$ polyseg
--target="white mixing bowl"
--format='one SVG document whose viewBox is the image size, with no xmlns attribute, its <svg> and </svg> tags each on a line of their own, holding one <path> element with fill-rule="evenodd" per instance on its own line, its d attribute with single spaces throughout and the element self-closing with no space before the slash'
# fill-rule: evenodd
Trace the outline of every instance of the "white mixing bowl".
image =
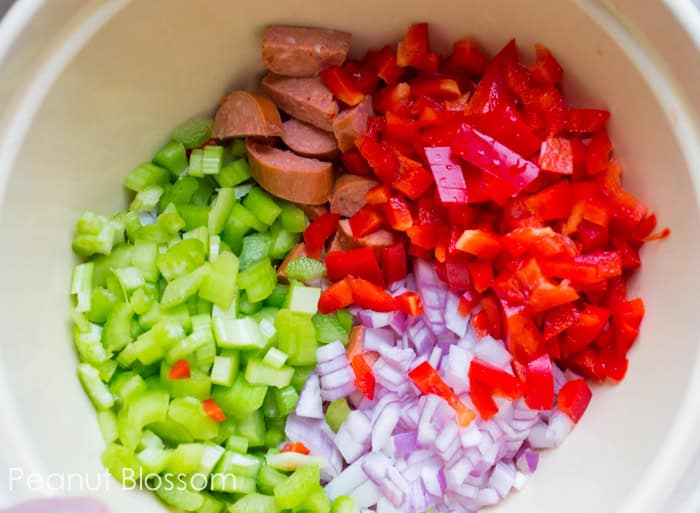
<svg viewBox="0 0 700 513">
<path fill-rule="evenodd" d="M 644 247 L 643 269 L 631 283 L 631 293 L 642 295 L 648 308 L 640 338 L 632 351 L 629 375 L 621 385 L 597 387 L 589 412 L 562 447 L 547 454 L 530 485 L 494 511 L 528 513 L 641 512 L 680 511 L 678 485 L 694 455 L 700 420 L 700 365 L 697 348 L 700 331 L 700 219 L 697 200 L 700 183 L 700 54 L 695 44 L 700 36 L 700 17 L 691 3 L 649 0 L 574 1 L 434 0 L 427 2 L 388 0 L 272 0 L 253 2 L 214 0 L 20 0 L 0 24 L 0 457 L 0 506 L 60 487 L 56 477 L 39 493 L 26 475 L 99 475 L 102 445 L 93 410 L 75 377 L 76 357 L 71 343 L 67 293 L 73 256 L 69 247 L 76 218 L 85 207 L 109 215 L 126 205 L 121 183 L 125 173 L 164 144 L 170 128 L 197 113 L 211 113 L 221 95 L 233 88 L 255 87 L 261 71 L 260 46 L 262 26 L 275 22 L 329 26 L 354 32 L 354 52 L 399 39 L 410 22 L 430 21 L 435 48 L 445 52 L 447 41 L 473 34 L 492 52 L 514 35 L 527 53 L 537 41 L 550 47 L 566 70 L 565 91 L 575 105 L 608 107 L 613 115 L 610 126 L 617 153 L 625 165 L 625 184 L 656 211 L 673 232 L 669 240 Z M 151 494 L 123 491 L 110 481 L 95 493 L 117 512 L 159 512 L 165 510 Z M 660 506 L 676 499 L 676 506 Z"/>
</svg>

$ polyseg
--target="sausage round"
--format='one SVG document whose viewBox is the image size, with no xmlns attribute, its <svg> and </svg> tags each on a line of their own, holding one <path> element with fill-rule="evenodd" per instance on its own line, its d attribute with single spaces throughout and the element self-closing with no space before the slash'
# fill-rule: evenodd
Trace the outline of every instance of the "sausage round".
<svg viewBox="0 0 700 513">
<path fill-rule="evenodd" d="M 331 190 L 333 180 L 331 163 L 299 156 L 290 151 L 283 150 L 247 139 L 246 145 L 251 174 L 256 181 L 266 190 L 276 196 L 290 201 L 314 205 L 326 203 Z"/>
<path fill-rule="evenodd" d="M 339 228 L 337 236 L 332 243 L 336 244 L 336 249 L 352 249 L 358 247 L 364 247 L 381 248 L 390 246 L 400 241 L 400 238 L 391 231 L 384 229 L 380 229 L 368 235 L 358 238 L 353 236 L 351 227 L 348 219 L 344 219 L 339 222 Z"/>
<path fill-rule="evenodd" d="M 284 77 L 270 73 L 262 81 L 263 90 L 270 96 L 280 109 L 297 119 L 329 132 L 333 131 L 332 121 L 338 113 L 339 107 L 332 94 L 319 77 L 305 78 L 294 78 Z"/>
<path fill-rule="evenodd" d="M 366 203 L 365 198 L 366 193 L 379 182 L 368 178 L 350 174 L 344 174 L 335 181 L 332 193 L 330 197 L 330 211 L 336 213 L 340 214 L 345 217 L 352 217 Z"/>
<path fill-rule="evenodd" d="M 224 98 L 215 116 L 212 129 L 212 136 L 218 139 L 223 139 L 233 137 L 259 136 L 263 137 L 278 136 L 282 134 L 282 124 L 279 112 L 273 101 L 266 95 L 244 91 L 234 91 Z"/>
<path fill-rule="evenodd" d="M 282 140 L 291 150 L 298 154 L 303 156 L 330 160 L 336 157 L 338 153 L 338 148 L 335 137 L 331 134 L 306 123 L 293 119 L 289 119 L 282 124 Z"/>
<path fill-rule="evenodd" d="M 280 75 L 292 77 L 310 77 L 329 67 L 342 64 L 347 57 L 351 42 L 351 34 L 347 32 L 325 29 L 290 26 L 273 25 L 266 28 L 263 38 L 262 59 L 266 67 L 271 71 Z"/>
<path fill-rule="evenodd" d="M 339 147 L 342 152 L 346 152 L 355 146 L 355 141 L 359 135 L 364 135 L 367 131 L 367 127 L 368 117 L 373 115 L 372 99 L 368 95 L 363 102 L 352 108 L 340 112 L 333 120 L 332 127 Z"/>
</svg>

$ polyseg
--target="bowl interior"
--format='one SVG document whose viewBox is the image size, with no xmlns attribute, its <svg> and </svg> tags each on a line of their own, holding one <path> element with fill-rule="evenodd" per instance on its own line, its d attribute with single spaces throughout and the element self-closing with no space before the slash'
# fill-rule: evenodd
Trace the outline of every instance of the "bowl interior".
<svg viewBox="0 0 700 513">
<path fill-rule="evenodd" d="M 260 40 L 263 25 L 280 22 L 328 26 L 353 31 L 353 51 L 360 56 L 366 48 L 398 40 L 409 23 L 422 20 L 431 22 L 434 48 L 446 52 L 448 41 L 471 34 L 493 52 L 515 35 L 524 54 L 538 41 L 550 47 L 566 70 L 565 93 L 573 105 L 608 108 L 614 113 L 610 127 L 618 158 L 624 163 L 626 186 L 651 206 L 674 232 L 667 241 L 648 245 L 643 251 L 644 269 L 631 283 L 631 293 L 644 296 L 647 312 L 641 335 L 633 351 L 627 379 L 620 386 L 598 386 L 589 412 L 562 447 L 547 454 L 529 486 L 496 510 L 505 513 L 617 511 L 649 469 L 676 417 L 688 382 L 696 371 L 697 305 L 693 292 L 700 286 L 700 229 L 694 186 L 680 146 L 654 92 L 619 44 L 578 5 L 567 2 L 515 2 L 480 0 L 458 3 L 447 0 L 434 0 L 430 3 L 367 0 L 314 2 L 292 1 L 243 2 L 170 0 L 166 5 L 159 2 L 133 2 L 126 5 L 93 36 L 52 85 L 19 149 L 0 208 L 0 323 L 4 331 L 0 346 L 0 380 L 6 380 L 7 424 L 14 427 L 15 437 L 0 442 L 0 453 L 22 455 L 0 463 L 30 471 L 83 474 L 94 481 L 101 471 L 99 455 L 103 447 L 92 409 L 75 376 L 76 357 L 71 343 L 67 293 L 73 256 L 69 249 L 75 221 L 84 208 L 110 215 L 126 205 L 121 183 L 125 174 L 164 143 L 171 128 L 195 114 L 212 112 L 220 97 L 233 88 L 255 88 L 261 73 Z M 163 512 L 163 507 L 148 494 L 124 491 L 102 476 L 105 484 L 97 494 L 116 511 Z M 14 483 L 11 498 L 29 493 L 24 483 Z"/>
</svg>

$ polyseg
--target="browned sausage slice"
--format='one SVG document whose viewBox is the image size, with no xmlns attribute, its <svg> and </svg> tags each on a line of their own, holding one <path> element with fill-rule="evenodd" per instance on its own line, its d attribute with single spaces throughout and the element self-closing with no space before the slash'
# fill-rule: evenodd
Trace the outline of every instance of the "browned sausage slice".
<svg viewBox="0 0 700 513">
<path fill-rule="evenodd" d="M 331 133 L 321 130 L 314 126 L 302 122 L 295 119 L 289 119 L 282 124 L 282 139 L 287 146 L 296 153 L 303 156 L 330 160 L 336 157 L 338 153 L 338 147 L 335 137 Z"/>
<path fill-rule="evenodd" d="M 303 210 L 307 217 L 312 221 L 317 218 L 324 214 L 328 213 L 328 210 L 325 205 L 313 205 L 303 204 L 297 203 L 296 206 Z"/>
<path fill-rule="evenodd" d="M 235 91 L 225 97 L 216 114 L 212 129 L 212 136 L 218 139 L 234 137 L 257 136 L 269 137 L 282 135 L 282 124 L 279 112 L 273 101 L 266 95 L 241 91 Z"/>
<path fill-rule="evenodd" d="M 265 65 L 269 70 L 277 74 L 292 77 L 310 77 L 329 67 L 342 64 L 345 60 L 349 51 L 351 42 L 351 34 L 347 32 L 325 29 L 290 26 L 268 26 L 264 32 L 263 41 L 262 58 Z"/>
<path fill-rule="evenodd" d="M 279 281 L 284 283 L 288 282 L 286 271 L 288 264 L 293 260 L 297 258 L 303 257 L 307 255 L 304 242 L 303 242 L 296 245 L 287 255 L 279 267 L 277 271 L 277 276 Z"/>
<path fill-rule="evenodd" d="M 330 193 L 333 179 L 331 163 L 299 156 L 290 151 L 283 150 L 247 139 L 246 144 L 251 174 L 256 181 L 266 190 L 276 196 L 291 201 L 309 204 L 322 204 L 326 202 Z"/>
<path fill-rule="evenodd" d="M 354 237 L 348 220 L 344 219 L 339 222 L 339 227 L 338 234 L 340 237 L 337 244 L 344 249 L 351 249 L 354 247 L 371 247 L 376 249 L 390 246 L 400 241 L 400 238 L 391 231 L 384 229 L 380 229 L 366 236 L 358 238 Z"/>
<path fill-rule="evenodd" d="M 343 152 L 347 151 L 355 146 L 355 141 L 358 136 L 366 133 L 368 117 L 374 114 L 373 110 L 371 97 L 367 96 L 363 102 L 353 108 L 340 112 L 333 121 L 332 127 L 340 149 Z"/>
<path fill-rule="evenodd" d="M 269 73 L 262 81 L 262 86 L 264 90 L 273 100 L 279 108 L 298 120 L 308 123 L 328 132 L 333 132 L 332 122 L 338 111 L 338 105 L 330 91 L 318 77 L 308 78 L 289 78 Z"/>
<path fill-rule="evenodd" d="M 365 198 L 366 193 L 373 187 L 379 183 L 369 178 L 350 174 L 344 174 L 335 181 L 332 193 L 330 199 L 330 211 L 336 213 L 340 214 L 345 217 L 351 217 L 366 203 Z"/>
</svg>

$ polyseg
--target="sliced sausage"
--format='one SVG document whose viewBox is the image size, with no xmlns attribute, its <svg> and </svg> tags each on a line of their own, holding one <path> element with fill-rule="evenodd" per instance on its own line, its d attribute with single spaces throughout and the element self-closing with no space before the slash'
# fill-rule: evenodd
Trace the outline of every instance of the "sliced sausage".
<svg viewBox="0 0 700 513">
<path fill-rule="evenodd" d="M 296 245 L 287 255 L 283 261 L 280 265 L 277 271 L 277 277 L 280 282 L 287 283 L 288 281 L 286 271 L 288 264 L 294 259 L 307 256 L 305 245 L 303 242 Z"/>
<path fill-rule="evenodd" d="M 259 136 L 265 137 L 282 135 L 282 124 L 279 112 L 273 101 L 266 95 L 241 91 L 235 91 L 226 96 L 223 100 L 215 116 L 212 129 L 212 137 L 219 139 L 234 137 Z"/>
<path fill-rule="evenodd" d="M 330 160 L 336 157 L 338 153 L 338 147 L 334 135 L 309 124 L 293 119 L 289 119 L 282 124 L 282 139 L 287 146 L 296 153 L 303 156 Z"/>
<path fill-rule="evenodd" d="M 277 74 L 292 77 L 310 77 L 329 67 L 342 64 L 347 57 L 351 42 L 351 34 L 347 32 L 325 29 L 290 26 L 280 26 L 276 25 L 267 27 L 264 33 L 263 40 L 262 58 L 265 65 L 269 70 Z"/>
<path fill-rule="evenodd" d="M 315 205 L 301 204 L 297 203 L 296 206 L 303 210 L 306 215 L 309 219 L 313 221 L 315 219 L 328 212 L 328 210 L 325 205 Z"/>
<path fill-rule="evenodd" d="M 366 203 L 365 198 L 366 193 L 373 187 L 379 183 L 369 178 L 350 174 L 344 174 L 335 181 L 330 199 L 330 212 L 338 213 L 345 217 L 351 217 Z"/>
<path fill-rule="evenodd" d="M 371 97 L 368 95 L 362 103 L 350 109 L 340 112 L 333 121 L 332 127 L 340 149 L 343 152 L 347 151 L 355 146 L 355 141 L 358 136 L 366 133 L 368 117 L 374 114 Z"/>
<path fill-rule="evenodd" d="M 339 222 L 339 228 L 332 240 L 329 251 L 355 249 L 359 246 L 353 237 L 351 228 L 348 219 L 341 219 Z"/>
<path fill-rule="evenodd" d="M 276 196 L 291 201 L 315 205 L 327 202 L 331 189 L 333 180 L 331 163 L 314 159 L 299 156 L 290 151 L 280 149 L 248 139 L 246 144 L 251 174 L 261 187 Z"/>
<path fill-rule="evenodd" d="M 306 78 L 289 78 L 269 73 L 262 81 L 262 86 L 264 90 L 273 100 L 279 108 L 298 120 L 308 123 L 328 132 L 333 132 L 332 121 L 338 113 L 338 105 L 330 91 L 318 77 Z"/>
<path fill-rule="evenodd" d="M 348 219 L 344 219 L 339 222 L 338 238 L 337 243 L 340 249 L 352 249 L 358 247 L 364 247 L 381 248 L 390 246 L 400 241 L 400 238 L 391 231 L 384 229 L 380 229 L 370 234 L 363 237 L 357 238 L 353 236 L 351 227 Z"/>
</svg>

